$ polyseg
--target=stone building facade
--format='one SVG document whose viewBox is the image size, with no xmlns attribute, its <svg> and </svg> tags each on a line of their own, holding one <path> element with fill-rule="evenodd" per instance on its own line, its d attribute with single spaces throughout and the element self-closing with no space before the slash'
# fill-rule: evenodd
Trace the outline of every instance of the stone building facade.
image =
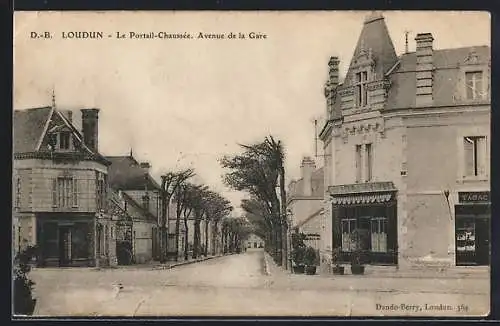
<svg viewBox="0 0 500 326">
<path fill-rule="evenodd" d="M 353 251 L 360 250 L 364 253 L 364 262 L 373 265 L 383 264 L 407 268 L 418 266 L 488 265 L 490 252 L 490 201 L 489 197 L 490 185 L 490 47 L 484 46 L 444 49 L 434 49 L 432 33 L 420 33 L 415 39 L 417 51 L 397 56 L 382 15 L 376 13 L 367 17 L 343 83 L 339 81 L 339 59 L 333 56 L 329 62 L 329 77 L 325 87 L 327 105 L 326 122 L 319 135 L 324 144 L 325 184 L 325 214 L 331 223 L 323 248 L 339 249 L 341 261 L 348 262 Z"/>
<path fill-rule="evenodd" d="M 94 266 L 100 263 L 114 263 L 112 246 L 100 246 L 101 237 L 107 241 L 111 238 L 111 233 L 98 233 L 101 228 L 111 229 L 112 220 L 107 210 L 107 168 L 110 163 L 98 152 L 98 109 L 81 109 L 83 132 L 78 131 L 73 124 L 72 115 L 56 109 L 54 100 L 53 106 L 14 111 L 13 128 L 14 150 L 13 173 L 13 224 L 15 252 L 29 245 L 37 245 L 39 249 L 37 263 L 42 266 Z"/>
</svg>

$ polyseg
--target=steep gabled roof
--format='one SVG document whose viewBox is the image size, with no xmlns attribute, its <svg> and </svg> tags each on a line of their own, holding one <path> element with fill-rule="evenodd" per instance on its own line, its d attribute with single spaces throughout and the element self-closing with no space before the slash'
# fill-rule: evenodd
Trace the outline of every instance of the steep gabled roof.
<svg viewBox="0 0 500 326">
<path fill-rule="evenodd" d="M 159 184 L 148 174 L 147 182 L 144 175 L 144 171 L 140 166 L 140 165 L 134 157 L 129 155 L 130 156 L 107 156 L 106 159 L 111 162 L 108 171 L 108 178 L 110 186 L 115 189 L 126 190 L 144 190 L 146 187 L 150 190 L 160 190 Z"/>
<path fill-rule="evenodd" d="M 25 110 L 15 110 L 13 117 L 13 152 L 18 153 L 33 152 L 37 150 L 37 147 L 41 140 L 45 132 L 47 126 L 54 110 L 50 107 L 41 107 Z"/>
<path fill-rule="evenodd" d="M 370 53 L 374 61 L 374 71 L 377 77 L 381 77 L 394 66 L 398 59 L 383 16 L 379 13 L 373 13 L 366 18 L 355 49 L 351 61 L 344 84 L 349 85 L 352 77 L 352 72 L 355 61 L 362 53 Z"/>
</svg>

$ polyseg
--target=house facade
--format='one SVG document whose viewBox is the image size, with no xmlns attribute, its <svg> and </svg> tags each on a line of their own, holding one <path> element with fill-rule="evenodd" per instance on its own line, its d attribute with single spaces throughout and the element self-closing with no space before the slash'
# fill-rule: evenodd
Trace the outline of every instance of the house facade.
<svg viewBox="0 0 500 326">
<path fill-rule="evenodd" d="M 54 102 L 51 107 L 45 107 L 14 111 L 13 124 L 14 153 L 13 170 L 13 223 L 15 243 L 15 252 L 29 245 L 37 245 L 39 249 L 37 263 L 41 266 L 97 266 L 103 257 L 111 264 L 113 260 L 110 246 L 101 246 L 100 237 L 107 240 L 111 238 L 111 231 L 105 233 L 98 231 L 104 228 L 111 230 L 112 218 L 107 213 L 107 168 L 110 163 L 98 151 L 98 109 L 81 109 L 83 132 L 78 131 L 73 124 L 71 112 L 57 110 Z"/>
<path fill-rule="evenodd" d="M 326 122 L 319 135 L 324 144 L 325 216 L 332 226 L 327 228 L 322 246 L 325 261 L 331 258 L 331 250 L 339 249 L 341 262 L 348 262 L 354 250 L 362 250 L 364 263 L 375 265 L 394 265 L 401 269 L 419 266 L 436 266 L 488 265 L 490 252 L 490 153 L 490 47 L 484 46 L 444 49 L 434 49 L 432 33 L 420 33 L 415 39 L 417 51 L 397 56 L 383 16 L 375 12 L 366 18 L 344 81 L 339 81 L 339 59 L 332 56 L 329 62 L 329 77 L 324 89 L 327 105 Z"/>
<path fill-rule="evenodd" d="M 250 234 L 246 240 L 245 241 L 245 247 L 249 249 L 254 248 L 264 248 L 265 244 L 263 239 L 260 237 L 254 234 Z"/>
<path fill-rule="evenodd" d="M 119 262 L 128 263 L 145 263 L 150 261 L 159 256 L 159 235 L 158 228 L 161 209 L 160 191 L 160 187 L 156 181 L 152 178 L 149 172 L 150 166 L 148 163 L 139 163 L 134 157 L 132 152 L 127 156 L 108 156 L 107 159 L 112 163 L 109 167 L 109 183 L 111 188 L 118 193 L 119 205 L 125 212 L 127 216 L 126 220 L 122 219 L 118 228 L 117 254 L 121 258 Z"/>
</svg>

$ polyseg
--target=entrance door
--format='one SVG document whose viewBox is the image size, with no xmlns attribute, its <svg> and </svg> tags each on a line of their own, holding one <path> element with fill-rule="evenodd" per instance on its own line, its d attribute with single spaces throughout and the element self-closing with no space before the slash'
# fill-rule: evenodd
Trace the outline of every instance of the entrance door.
<svg viewBox="0 0 500 326">
<path fill-rule="evenodd" d="M 69 226 L 63 226 L 59 227 L 59 265 L 62 266 L 69 266 L 71 262 L 71 230 Z"/>
<path fill-rule="evenodd" d="M 490 232 L 489 219 L 483 218 L 476 218 L 476 233 L 477 237 L 476 244 L 476 263 L 479 265 L 489 265 L 490 261 Z"/>
</svg>

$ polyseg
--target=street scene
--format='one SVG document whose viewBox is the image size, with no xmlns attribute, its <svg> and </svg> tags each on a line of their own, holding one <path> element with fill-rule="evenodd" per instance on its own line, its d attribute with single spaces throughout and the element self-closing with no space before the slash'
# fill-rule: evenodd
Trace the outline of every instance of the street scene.
<svg viewBox="0 0 500 326">
<path fill-rule="evenodd" d="M 491 210 L 490 183 L 491 63 L 489 14 L 478 12 L 288 12 L 278 13 L 111 12 L 97 13 L 17 12 L 15 18 L 12 207 L 13 316 L 41 317 L 318 316 L 419 316 L 487 316 L 490 310 Z M 301 27 L 291 36 L 290 26 L 300 19 Z M 88 19 L 93 21 L 93 30 L 84 30 Z M 134 32 L 127 30 L 133 21 Z"/>
</svg>

